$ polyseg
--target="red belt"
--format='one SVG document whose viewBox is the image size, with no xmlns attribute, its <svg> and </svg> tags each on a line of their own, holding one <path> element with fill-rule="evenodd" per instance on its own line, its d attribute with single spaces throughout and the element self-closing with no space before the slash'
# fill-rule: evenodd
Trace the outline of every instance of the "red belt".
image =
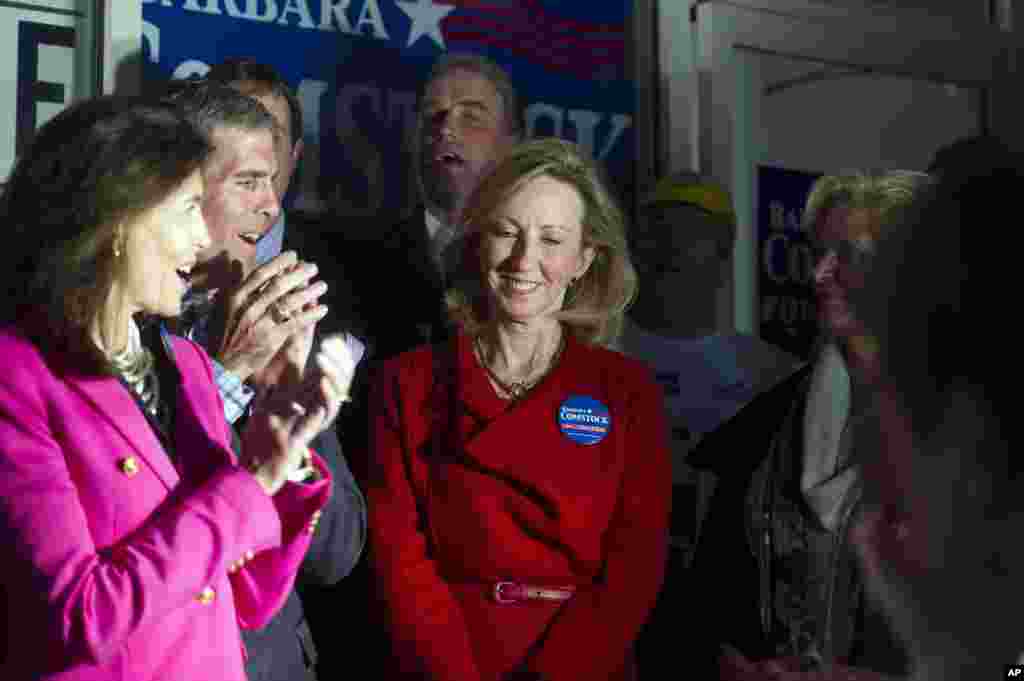
<svg viewBox="0 0 1024 681">
<path fill-rule="evenodd" d="M 576 590 L 576 586 L 540 586 L 510 581 L 501 581 L 493 583 L 492 594 L 495 601 L 500 604 L 511 604 L 525 601 L 534 600 L 562 602 L 572 598 Z"/>
</svg>

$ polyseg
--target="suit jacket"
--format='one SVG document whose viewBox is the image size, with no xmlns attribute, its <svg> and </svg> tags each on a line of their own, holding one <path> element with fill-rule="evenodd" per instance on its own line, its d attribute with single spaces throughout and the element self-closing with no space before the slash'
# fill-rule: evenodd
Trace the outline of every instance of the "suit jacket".
<svg viewBox="0 0 1024 681">
<path fill-rule="evenodd" d="M 0 677 L 7 679 L 129 680 L 245 680 L 239 627 L 262 627 L 284 602 L 310 541 L 310 520 L 329 495 L 330 472 L 318 456 L 315 462 L 326 478 L 308 487 L 289 483 L 275 496 L 268 497 L 252 476 L 237 467 L 209 359 L 197 345 L 176 337 L 170 343 L 181 378 L 172 435 L 180 465 L 176 468 L 131 395 L 115 377 L 79 375 L 63 355 L 42 353 L 19 327 L 0 329 L 0 351 L 7 365 L 0 377 L 0 549 L 6 619 Z M 228 572 L 249 550 L 256 555 L 238 571 Z"/>
<path fill-rule="evenodd" d="M 632 641 L 654 601 L 663 577 L 671 487 L 668 435 L 660 390 L 645 367 L 626 356 L 569 339 L 557 367 L 521 402 L 511 405 L 497 397 L 474 356 L 470 339 L 460 335 L 449 345 L 419 349 L 388 362 L 375 385 L 371 404 L 374 459 L 368 491 L 373 568 L 388 611 L 399 672 L 445 681 L 495 681 L 514 668 L 526 667 L 556 681 L 580 681 L 623 678 Z M 558 409 L 571 396 L 590 396 L 609 408 L 612 426 L 604 439 L 593 445 L 578 444 L 558 430 Z M 492 597 L 494 581 L 506 579 L 542 584 L 575 584 L 580 590 L 565 604 L 537 601 L 513 605 L 497 604 Z M 440 369 L 444 355 L 451 357 L 451 371 Z"/>
<path fill-rule="evenodd" d="M 320 301 L 328 306 L 328 314 L 318 325 L 318 330 L 322 333 L 350 332 L 362 339 L 365 335 L 365 328 L 359 316 L 352 269 L 358 265 L 358 257 L 334 228 L 334 220 L 328 216 L 289 211 L 286 218 L 282 250 L 295 250 L 300 258 L 315 263 L 318 269 L 317 277 L 328 285 L 328 290 Z"/>
<path fill-rule="evenodd" d="M 335 586 L 353 570 L 361 555 L 366 537 L 366 503 L 343 456 L 337 435 L 332 427 L 313 440 L 311 446 L 322 458 L 332 474 L 334 489 L 321 511 L 321 515 L 295 584 L 280 611 L 262 628 L 242 632 L 248 655 L 245 668 L 250 681 L 294 681 L 310 678 L 309 671 L 317 667 L 318 659 L 333 667 L 334 658 L 329 649 L 339 609 L 346 605 L 337 598 Z"/>
<path fill-rule="evenodd" d="M 343 250 L 351 273 L 355 303 L 354 316 L 359 319 L 364 339 L 368 347 L 366 359 L 357 373 L 353 391 L 354 400 L 342 420 L 354 475 L 360 483 L 365 484 L 369 459 L 368 405 L 370 388 L 382 363 L 388 359 L 422 345 L 442 341 L 450 336 L 450 327 L 443 301 L 445 288 L 443 276 L 431 255 L 431 247 L 425 221 L 425 209 L 420 205 L 407 217 L 382 229 L 374 239 L 347 240 L 343 246 L 335 245 L 335 252 Z"/>
<path fill-rule="evenodd" d="M 359 559 L 366 539 L 366 503 L 345 460 L 336 431 L 332 427 L 315 438 L 311 446 L 323 459 L 334 481 L 333 492 L 326 502 L 296 582 L 279 612 L 263 628 L 243 631 L 243 640 L 247 649 L 246 671 L 250 681 L 297 681 L 308 679 L 319 658 L 317 640 L 323 650 L 327 633 L 333 633 L 332 621 L 336 621 L 338 603 L 333 587 L 351 572 Z M 329 332 L 348 330 L 347 314 L 336 301 L 344 302 L 349 295 L 342 271 L 323 247 L 318 225 L 313 217 L 289 213 L 284 234 L 283 250 L 296 250 L 300 258 L 311 258 L 318 266 L 318 276 L 329 284 L 327 304 L 332 313 L 325 330 Z M 310 358 L 318 351 L 319 331 Z"/>
<path fill-rule="evenodd" d="M 443 276 L 431 255 L 431 247 L 426 227 L 424 210 L 421 206 L 411 216 L 386 229 L 378 240 L 360 245 L 361 253 L 355 291 L 358 299 L 358 316 L 363 322 L 373 355 L 378 360 L 384 360 L 427 343 L 434 343 L 449 337 L 449 326 L 443 302 L 445 288 Z"/>
</svg>

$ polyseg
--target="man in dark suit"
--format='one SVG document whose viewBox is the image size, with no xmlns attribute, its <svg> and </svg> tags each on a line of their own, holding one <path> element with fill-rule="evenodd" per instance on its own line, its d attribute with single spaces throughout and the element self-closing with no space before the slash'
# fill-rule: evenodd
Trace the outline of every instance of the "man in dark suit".
<svg viewBox="0 0 1024 681">
<path fill-rule="evenodd" d="M 524 113 L 517 93 L 505 71 L 493 61 L 478 55 L 446 54 L 434 64 L 420 94 L 413 155 L 422 204 L 409 217 L 386 229 L 360 261 L 370 267 L 355 278 L 359 304 L 358 315 L 363 320 L 374 360 L 382 360 L 422 344 L 435 342 L 448 336 L 448 325 L 443 303 L 446 269 L 444 261 L 452 255 L 448 248 L 459 234 L 459 217 L 462 207 L 480 180 L 524 134 Z M 394 290 L 403 297 L 399 310 L 394 303 Z"/>
<path fill-rule="evenodd" d="M 314 279 L 318 270 L 289 250 L 258 263 L 259 247 L 280 215 L 281 175 L 289 177 L 298 153 L 283 161 L 282 146 L 288 146 L 290 118 L 283 124 L 272 115 L 282 109 L 272 100 L 269 108 L 258 100 L 222 84 L 210 82 L 183 88 L 174 97 L 191 121 L 205 133 L 215 149 L 204 175 L 203 211 L 213 242 L 208 259 L 200 265 L 195 288 L 208 291 L 182 320 L 182 330 L 206 346 L 213 357 L 227 418 L 238 432 L 244 425 L 254 392 L 273 389 L 283 381 L 301 380 L 317 367 L 309 365 L 315 353 L 317 326 L 328 310 L 318 303 L 325 287 Z M 345 462 L 336 433 L 330 429 L 313 442 L 313 447 L 327 462 L 334 482 L 332 496 L 322 513 L 297 581 L 298 591 L 328 588 L 346 576 L 358 561 L 366 537 L 365 502 Z M 317 662 L 316 648 L 298 593 L 293 588 L 280 612 L 262 630 L 242 632 L 247 652 L 246 671 L 251 681 L 286 681 L 315 679 Z M 358 361 L 359 344 L 348 347 Z"/>
</svg>

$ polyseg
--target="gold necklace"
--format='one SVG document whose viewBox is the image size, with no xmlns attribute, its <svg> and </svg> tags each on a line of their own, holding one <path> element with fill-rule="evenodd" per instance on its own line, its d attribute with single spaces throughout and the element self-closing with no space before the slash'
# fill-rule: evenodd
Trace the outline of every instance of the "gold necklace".
<svg viewBox="0 0 1024 681">
<path fill-rule="evenodd" d="M 133 356 L 120 363 L 111 358 L 111 367 L 118 373 L 125 383 L 138 398 L 146 411 L 155 416 L 159 407 L 159 383 L 155 368 L 152 354 L 146 347 Z"/>
<path fill-rule="evenodd" d="M 129 327 L 128 342 L 123 350 L 108 357 L 111 369 L 122 378 L 125 383 L 138 398 L 150 414 L 156 415 L 159 403 L 159 383 L 156 375 L 153 354 L 142 345 L 138 328 L 132 320 Z"/>
<path fill-rule="evenodd" d="M 481 343 L 481 337 L 477 336 L 474 341 L 475 348 L 478 359 L 481 365 L 497 386 L 508 395 L 511 400 L 517 401 L 525 397 L 529 391 L 548 375 L 557 362 L 566 344 L 564 330 L 559 341 L 559 345 L 549 359 L 543 371 L 532 379 L 526 379 L 518 381 L 506 381 L 499 377 L 486 361 L 484 352 Z"/>
</svg>

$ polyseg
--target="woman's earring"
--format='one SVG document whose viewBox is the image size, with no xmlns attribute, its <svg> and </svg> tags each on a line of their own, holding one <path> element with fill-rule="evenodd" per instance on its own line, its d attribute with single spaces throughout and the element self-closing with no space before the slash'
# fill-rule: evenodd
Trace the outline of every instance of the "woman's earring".
<svg viewBox="0 0 1024 681">
<path fill-rule="evenodd" d="M 570 305 L 575 302 L 575 300 L 577 293 L 575 286 L 578 277 L 571 277 L 566 288 L 564 296 L 563 307 Z"/>
</svg>

